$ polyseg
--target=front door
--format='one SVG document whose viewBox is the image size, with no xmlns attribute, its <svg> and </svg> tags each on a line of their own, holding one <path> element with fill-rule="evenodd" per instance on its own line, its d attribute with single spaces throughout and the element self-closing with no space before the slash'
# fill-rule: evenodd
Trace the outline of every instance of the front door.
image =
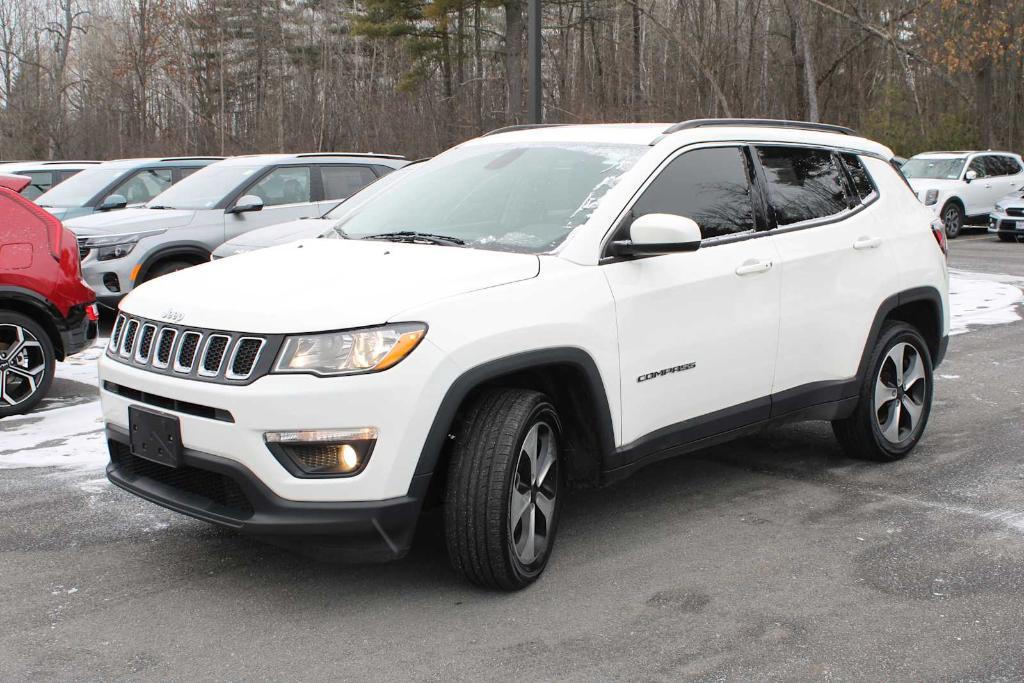
<svg viewBox="0 0 1024 683">
<path fill-rule="evenodd" d="M 745 147 L 725 146 L 694 149 L 673 158 L 647 187 L 631 210 L 632 218 L 651 213 L 668 213 L 690 217 L 700 225 L 704 239 L 699 251 L 612 262 L 602 266 L 616 303 L 620 351 L 622 423 L 622 444 L 688 442 L 768 417 L 777 341 L 780 281 L 773 240 L 759 232 L 751 192 L 751 161 Z"/>
</svg>

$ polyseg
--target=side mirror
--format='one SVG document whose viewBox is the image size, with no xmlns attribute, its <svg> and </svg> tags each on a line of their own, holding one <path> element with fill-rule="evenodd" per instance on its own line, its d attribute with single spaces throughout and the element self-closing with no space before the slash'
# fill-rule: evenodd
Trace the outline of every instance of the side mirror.
<svg viewBox="0 0 1024 683">
<path fill-rule="evenodd" d="M 630 240 L 612 242 L 612 253 L 617 256 L 627 256 L 648 255 L 695 251 L 700 247 L 702 237 L 698 224 L 689 218 L 671 214 L 647 214 L 634 220 L 630 228 Z"/>
<path fill-rule="evenodd" d="M 233 206 L 227 209 L 227 213 L 237 214 L 246 212 L 261 211 L 264 207 L 264 203 L 262 199 L 255 195 L 244 195 Z"/>
<path fill-rule="evenodd" d="M 111 194 L 102 200 L 102 201 L 98 208 L 101 211 L 106 211 L 125 208 L 127 205 L 127 199 L 124 195 L 118 194 Z"/>
<path fill-rule="evenodd" d="M 978 178 L 978 172 L 970 168 L 965 174 L 965 179 L 967 183 L 969 183 Z"/>
</svg>

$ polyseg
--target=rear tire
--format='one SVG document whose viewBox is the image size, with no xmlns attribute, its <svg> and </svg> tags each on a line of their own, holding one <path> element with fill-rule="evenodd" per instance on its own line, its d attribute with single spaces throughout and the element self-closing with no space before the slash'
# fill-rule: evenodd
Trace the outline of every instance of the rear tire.
<svg viewBox="0 0 1024 683">
<path fill-rule="evenodd" d="M 192 267 L 194 264 L 186 261 L 178 260 L 173 260 L 157 264 L 146 275 L 142 282 L 147 282 L 165 275 Z"/>
<path fill-rule="evenodd" d="M 560 453 L 561 429 L 556 410 L 542 393 L 519 389 L 491 389 L 475 397 L 458 425 L 448 475 L 448 486 L 445 507 L 445 531 L 448 553 L 454 570 L 473 583 L 486 587 L 507 590 L 522 589 L 537 579 L 545 569 L 554 544 L 563 488 Z"/>
<path fill-rule="evenodd" d="M 19 313 L 0 310 L 0 418 L 30 412 L 48 392 L 53 380 L 56 358 L 52 341 L 46 331 L 35 321 Z"/>
<path fill-rule="evenodd" d="M 942 208 L 942 218 L 946 233 L 947 239 L 955 239 L 960 233 L 964 226 L 965 215 L 963 210 L 957 202 L 949 202 Z"/>
<path fill-rule="evenodd" d="M 884 326 L 871 354 L 871 361 L 861 387 L 858 404 L 850 417 L 832 422 L 834 432 L 844 450 L 850 457 L 888 463 L 903 458 L 915 447 L 924 431 L 930 413 L 933 391 L 933 367 L 927 344 L 916 328 L 901 322 L 889 322 Z"/>
</svg>

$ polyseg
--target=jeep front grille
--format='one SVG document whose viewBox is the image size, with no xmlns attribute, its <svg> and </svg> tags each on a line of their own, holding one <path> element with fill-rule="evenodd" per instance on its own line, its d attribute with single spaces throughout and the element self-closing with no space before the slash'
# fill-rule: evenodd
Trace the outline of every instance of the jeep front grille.
<svg viewBox="0 0 1024 683">
<path fill-rule="evenodd" d="M 192 328 L 143 319 L 121 313 L 115 321 L 107 351 L 108 357 L 123 363 L 158 373 L 199 380 L 235 384 L 249 383 L 269 372 L 275 355 L 283 339 L 282 335 L 258 335 Z"/>
</svg>

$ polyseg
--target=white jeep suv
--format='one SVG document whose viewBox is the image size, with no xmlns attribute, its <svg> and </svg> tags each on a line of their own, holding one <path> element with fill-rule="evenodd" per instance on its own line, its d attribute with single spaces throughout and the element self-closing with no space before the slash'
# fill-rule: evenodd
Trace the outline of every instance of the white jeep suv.
<svg viewBox="0 0 1024 683">
<path fill-rule="evenodd" d="M 138 496 L 202 520 L 273 539 L 331 549 L 339 556 L 398 558 L 408 550 L 422 507 L 442 504 L 450 559 L 457 572 L 478 584 L 514 590 L 534 581 L 549 562 L 566 486 L 613 482 L 642 466 L 786 420 L 828 420 L 849 455 L 883 462 L 903 458 L 921 438 L 931 408 L 934 369 L 945 353 L 949 321 L 943 230 L 894 169 L 889 149 L 834 126 L 773 121 L 701 120 L 682 123 L 514 128 L 473 139 L 352 198 L 337 223 L 335 239 L 307 240 L 209 263 L 144 284 L 124 299 L 100 368 L 101 396 L 111 458 L 109 480 Z"/>
<path fill-rule="evenodd" d="M 900 168 L 922 202 L 943 220 L 947 236 L 952 239 L 957 237 L 967 223 L 985 227 L 998 200 L 1024 186 L 1024 162 L 1019 155 L 1003 152 L 980 152 L 930 152 L 912 157 Z"/>
</svg>

